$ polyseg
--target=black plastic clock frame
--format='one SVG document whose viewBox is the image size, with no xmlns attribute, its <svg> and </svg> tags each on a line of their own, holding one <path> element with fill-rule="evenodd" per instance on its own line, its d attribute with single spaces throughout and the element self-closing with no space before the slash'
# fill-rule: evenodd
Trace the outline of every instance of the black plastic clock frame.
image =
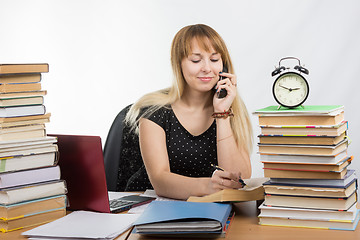
<svg viewBox="0 0 360 240">
<path fill-rule="evenodd" d="M 310 90 L 309 85 L 306 79 L 300 74 L 296 72 L 290 71 L 283 73 L 279 75 L 276 79 L 273 84 L 272 90 L 273 96 L 277 103 L 284 107 L 291 108 L 295 108 L 301 105 L 307 100 Z M 280 77 L 282 77 L 288 74 L 295 74 L 301 77 L 305 82 L 307 86 L 308 90 L 306 95 L 302 102 L 301 101 L 298 105 L 292 106 L 288 106 L 281 103 L 280 103 L 275 94 L 275 85 L 277 81 L 278 81 Z"/>
</svg>

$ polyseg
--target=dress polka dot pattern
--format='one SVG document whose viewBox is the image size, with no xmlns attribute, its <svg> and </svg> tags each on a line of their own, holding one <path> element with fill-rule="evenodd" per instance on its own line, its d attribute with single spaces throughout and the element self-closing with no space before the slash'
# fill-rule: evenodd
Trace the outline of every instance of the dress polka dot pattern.
<svg viewBox="0 0 360 240">
<path fill-rule="evenodd" d="M 147 118 L 157 124 L 165 130 L 166 138 L 167 148 L 171 172 L 191 177 L 210 177 L 213 171 L 210 164 L 217 164 L 216 133 L 216 121 L 204 132 L 197 136 L 192 135 L 182 126 L 176 117 L 171 107 L 164 107 L 155 112 Z M 137 172 L 132 175 L 127 182 L 126 191 L 139 191 L 149 188 L 149 182 L 145 168 L 142 163 Z M 137 148 L 138 146 L 138 138 L 137 140 Z M 141 188 L 145 185 L 145 189 Z"/>
</svg>

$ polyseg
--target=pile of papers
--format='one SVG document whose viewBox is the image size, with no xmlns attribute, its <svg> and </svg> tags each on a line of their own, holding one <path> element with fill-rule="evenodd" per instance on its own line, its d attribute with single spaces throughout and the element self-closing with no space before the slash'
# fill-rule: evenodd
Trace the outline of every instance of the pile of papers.
<svg viewBox="0 0 360 240">
<path fill-rule="evenodd" d="M 30 239 L 106 239 L 113 239 L 121 234 L 131 228 L 134 222 L 138 218 L 139 214 L 115 214 L 101 213 L 86 211 L 76 211 L 69 214 L 64 217 L 47 224 L 38 227 L 22 233 Z"/>
</svg>

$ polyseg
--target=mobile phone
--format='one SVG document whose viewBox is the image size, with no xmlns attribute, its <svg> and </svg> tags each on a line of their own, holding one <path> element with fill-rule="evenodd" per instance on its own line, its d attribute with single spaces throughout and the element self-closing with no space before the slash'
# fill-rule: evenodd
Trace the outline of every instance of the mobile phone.
<svg viewBox="0 0 360 240">
<path fill-rule="evenodd" d="M 216 92 L 218 98 L 223 98 L 227 96 L 227 93 L 226 89 L 222 89 L 218 92 Z M 226 67 L 223 67 L 222 73 L 223 72 L 228 72 L 228 71 Z M 223 79 L 223 76 L 220 76 L 219 81 Z M 216 91 L 215 85 L 214 87 L 214 91 Z"/>
</svg>

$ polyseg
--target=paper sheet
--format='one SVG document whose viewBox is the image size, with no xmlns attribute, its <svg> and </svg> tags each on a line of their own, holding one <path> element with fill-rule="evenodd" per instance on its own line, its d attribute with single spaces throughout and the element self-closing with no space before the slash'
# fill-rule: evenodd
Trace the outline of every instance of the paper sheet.
<svg viewBox="0 0 360 240">
<path fill-rule="evenodd" d="M 156 199 L 153 201 L 180 201 L 178 200 L 169 198 L 161 197 L 157 196 L 155 192 L 155 190 L 149 189 L 147 189 L 141 196 L 155 197 Z M 129 209 L 128 213 L 133 214 L 141 214 L 146 208 L 149 204 L 150 203 L 142 205 Z"/>
<path fill-rule="evenodd" d="M 53 237 L 73 239 L 79 238 L 100 239 L 113 239 L 130 228 L 139 215 L 137 214 L 117 214 L 101 213 L 86 211 L 76 211 L 69 214 L 64 217 L 49 223 L 30 230 L 23 233 L 23 235 L 35 238 L 49 238 Z"/>
</svg>

